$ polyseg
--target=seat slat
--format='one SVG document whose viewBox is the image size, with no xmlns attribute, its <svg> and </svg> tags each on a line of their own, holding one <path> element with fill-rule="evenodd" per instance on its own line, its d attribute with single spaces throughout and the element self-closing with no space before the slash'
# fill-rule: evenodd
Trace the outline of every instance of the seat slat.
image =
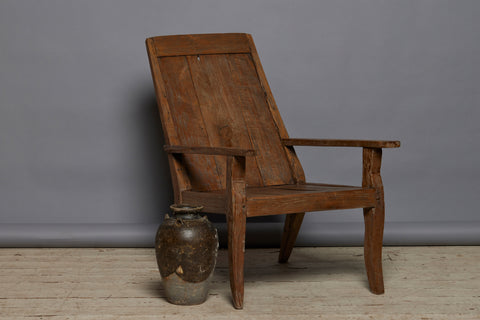
<svg viewBox="0 0 480 320">
<path fill-rule="evenodd" d="M 267 198 L 273 195 L 276 196 L 281 196 L 293 194 L 313 194 L 321 192 L 338 192 L 351 191 L 366 190 L 361 187 L 328 186 L 319 188 L 320 187 L 300 185 L 299 186 L 293 185 L 288 185 L 282 187 L 276 186 L 265 188 L 251 188 L 247 189 L 247 196 L 251 199 L 256 199 Z"/>
</svg>

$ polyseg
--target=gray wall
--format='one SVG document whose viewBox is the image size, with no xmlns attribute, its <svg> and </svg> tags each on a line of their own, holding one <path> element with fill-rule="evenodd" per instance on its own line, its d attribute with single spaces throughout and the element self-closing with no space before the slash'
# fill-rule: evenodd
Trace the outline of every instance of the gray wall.
<svg viewBox="0 0 480 320">
<path fill-rule="evenodd" d="M 268 78 L 291 137 L 390 139 L 402 140 L 402 148 L 384 151 L 383 174 L 387 203 L 385 244 L 480 244 L 480 219 L 477 206 L 480 182 L 480 127 L 480 1 L 409 0 L 397 1 L 354 0 L 326 1 L 205 1 L 42 0 L 1 0 L 0 9 L 0 246 L 150 246 L 155 230 L 172 199 L 168 167 L 162 149 L 163 141 L 144 43 L 146 37 L 171 34 L 220 32 L 245 32 L 253 34 Z M 361 179 L 361 149 L 297 148 L 309 180 L 345 184 L 359 184 Z M 360 244 L 363 232 L 361 210 L 308 214 L 299 237 L 299 245 Z M 248 227 L 248 244 L 253 245 L 276 245 L 281 232 L 282 217 L 251 221 Z M 224 225 L 217 219 L 217 224 L 224 235 Z"/>
</svg>

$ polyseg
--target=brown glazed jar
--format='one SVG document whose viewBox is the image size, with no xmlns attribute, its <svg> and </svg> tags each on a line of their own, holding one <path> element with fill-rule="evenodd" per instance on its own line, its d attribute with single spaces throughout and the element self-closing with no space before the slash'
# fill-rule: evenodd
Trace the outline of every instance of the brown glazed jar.
<svg viewBox="0 0 480 320">
<path fill-rule="evenodd" d="M 217 231 L 204 215 L 204 218 L 198 214 L 204 207 L 184 204 L 176 204 L 171 206 L 172 216 L 166 214 L 163 222 L 158 229 L 155 240 L 156 248 L 156 257 L 167 299 L 170 303 L 182 305 L 193 305 L 202 303 L 207 299 L 209 283 L 216 263 L 218 248 L 218 238 Z"/>
</svg>

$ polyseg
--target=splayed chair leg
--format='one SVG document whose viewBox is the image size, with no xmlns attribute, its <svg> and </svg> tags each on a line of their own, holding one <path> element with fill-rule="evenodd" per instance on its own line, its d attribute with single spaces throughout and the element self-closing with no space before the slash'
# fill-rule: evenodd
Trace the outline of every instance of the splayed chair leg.
<svg viewBox="0 0 480 320">
<path fill-rule="evenodd" d="M 305 213 L 297 213 L 293 214 L 288 214 L 286 217 L 281 243 L 279 256 L 278 261 L 281 263 L 286 263 L 290 256 L 292 251 L 303 220 Z"/>
</svg>

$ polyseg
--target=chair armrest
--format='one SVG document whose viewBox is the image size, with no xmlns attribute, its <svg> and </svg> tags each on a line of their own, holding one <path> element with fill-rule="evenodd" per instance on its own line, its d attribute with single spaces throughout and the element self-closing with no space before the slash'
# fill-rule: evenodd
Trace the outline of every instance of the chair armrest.
<svg viewBox="0 0 480 320">
<path fill-rule="evenodd" d="M 195 147 L 172 145 L 165 145 L 164 149 L 167 153 L 176 154 L 194 154 L 213 155 L 236 156 L 246 157 L 247 156 L 254 156 L 256 151 L 249 149 L 244 149 L 224 147 Z"/>
<path fill-rule="evenodd" d="M 291 138 L 287 139 L 282 139 L 282 143 L 287 146 L 316 146 L 339 147 L 354 147 L 377 148 L 396 148 L 400 147 L 400 141 L 388 141 L 366 140 L 349 140 L 327 139 L 298 139 Z"/>
</svg>

